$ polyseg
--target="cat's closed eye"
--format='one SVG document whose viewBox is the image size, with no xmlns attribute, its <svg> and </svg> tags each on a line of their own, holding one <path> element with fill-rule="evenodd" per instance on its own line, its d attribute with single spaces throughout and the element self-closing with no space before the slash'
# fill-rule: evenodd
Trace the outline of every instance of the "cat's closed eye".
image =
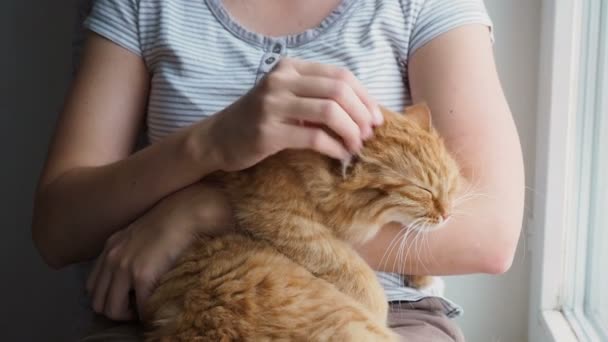
<svg viewBox="0 0 608 342">
<path fill-rule="evenodd" d="M 427 195 L 428 195 L 428 197 L 432 199 L 435 198 L 435 197 L 432 191 L 427 188 L 420 186 L 416 186 L 416 188 L 417 188 Z"/>
</svg>

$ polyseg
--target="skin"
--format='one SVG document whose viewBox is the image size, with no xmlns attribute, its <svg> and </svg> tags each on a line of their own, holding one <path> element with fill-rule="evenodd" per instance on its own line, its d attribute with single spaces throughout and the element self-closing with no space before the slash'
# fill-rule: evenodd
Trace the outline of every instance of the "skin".
<svg viewBox="0 0 608 342">
<path fill-rule="evenodd" d="M 409 274 L 428 274 L 442 275 L 476 273 L 500 274 L 506 272 L 512 263 L 520 233 L 524 207 L 524 167 L 518 134 L 498 77 L 487 27 L 478 25 L 468 25 L 451 31 L 435 39 L 414 54 L 409 64 L 410 86 L 414 102 L 425 100 L 431 109 L 433 123 L 459 164 L 466 184 L 462 187 L 477 195 L 462 204 L 443 229 L 429 233 L 425 238 L 425 248 L 419 248 L 420 254 L 414 252 L 410 259 L 393 262 L 397 255 L 396 251 L 388 256 L 388 262 L 380 262 L 378 255 L 384 255 L 386 248 L 402 228 L 394 225 L 387 226 L 375 240 L 360 248 L 362 254 L 373 268 L 394 272 L 393 264 L 397 264 Z"/>
<path fill-rule="evenodd" d="M 34 241 L 46 261 L 55 269 L 100 255 L 87 284 L 95 311 L 116 320 L 135 319 L 137 309 L 127 301 L 129 290 L 135 289 L 137 307 L 141 307 L 159 279 L 193 240 L 196 234 L 218 235 L 232 228 L 230 210 L 222 193 L 198 180 L 215 170 L 241 170 L 285 148 L 311 148 L 340 160 L 358 150 L 375 125 L 382 124 L 376 104 L 350 72 L 332 67 L 290 60 L 283 62 L 259 85 L 238 101 L 211 118 L 172 134 L 162 141 L 133 154 L 135 138 L 142 125 L 149 86 L 149 75 L 141 58 L 92 33 L 89 38 L 78 75 L 66 101 L 39 185 L 32 228 Z M 428 234 L 426 252 L 398 257 L 397 253 L 390 253 L 386 262 L 380 263 L 389 244 L 399 233 L 401 227 L 386 225 L 376 239 L 359 248 L 361 255 L 376 269 L 394 271 L 386 265 L 397 264 L 407 274 L 503 273 L 510 267 L 519 235 L 523 210 L 523 166 L 518 137 L 496 73 L 487 27 L 469 25 L 450 31 L 418 50 L 409 62 L 410 84 L 414 101 L 425 100 L 432 109 L 434 124 L 454 152 L 466 178 L 474 191 L 483 194 L 464 203 L 461 210 L 482 215 L 453 216 L 444 229 Z M 276 8 L 276 20 L 255 20 L 261 16 L 237 9 L 246 6 L 235 0 L 225 2 L 226 7 L 247 27 L 273 35 L 297 32 L 317 24 L 331 9 L 320 0 L 315 13 L 304 12 L 291 2 L 273 0 L 272 6 L 252 6 L 257 9 Z M 285 20 L 284 11 L 300 14 L 298 20 Z M 321 126 L 328 126 L 339 139 L 322 131 Z"/>
</svg>

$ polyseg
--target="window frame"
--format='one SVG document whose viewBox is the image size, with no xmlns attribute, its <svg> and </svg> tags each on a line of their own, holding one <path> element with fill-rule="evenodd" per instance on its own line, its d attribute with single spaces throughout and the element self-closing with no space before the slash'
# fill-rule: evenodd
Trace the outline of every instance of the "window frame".
<svg viewBox="0 0 608 342">
<path fill-rule="evenodd" d="M 587 19 L 602 17 L 594 12 L 603 0 L 543 0 L 540 65 L 535 187 L 533 213 L 529 227 L 533 227 L 531 236 L 532 256 L 529 325 L 529 341 L 599 341 L 598 335 L 582 309 L 586 288 L 586 250 L 589 239 L 588 234 L 589 194 L 591 170 L 578 170 L 582 158 L 588 158 L 594 153 L 589 145 L 593 140 L 594 126 L 589 121 L 597 119 L 593 111 L 608 113 L 608 101 L 599 96 L 601 89 L 590 94 L 579 90 L 588 87 L 597 87 L 597 78 L 603 78 L 603 85 L 608 88 L 608 61 L 598 65 L 598 58 L 608 56 L 608 43 L 593 45 L 602 29 L 608 38 L 608 24 Z M 601 74 L 590 77 L 590 70 L 597 70 Z"/>
</svg>

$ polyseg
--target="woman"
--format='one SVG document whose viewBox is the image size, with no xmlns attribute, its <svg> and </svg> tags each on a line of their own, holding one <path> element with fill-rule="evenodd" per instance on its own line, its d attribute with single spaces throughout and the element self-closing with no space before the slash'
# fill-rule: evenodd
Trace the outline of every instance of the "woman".
<svg viewBox="0 0 608 342">
<path fill-rule="evenodd" d="M 517 133 L 497 75 L 491 47 L 491 24 L 481 0 L 322 0 L 296 1 L 264 0 L 203 0 L 197 1 L 97 0 L 85 26 L 90 30 L 78 73 L 61 116 L 38 191 L 33 226 L 34 241 L 49 264 L 57 268 L 98 257 L 87 283 L 94 311 L 114 321 L 133 321 L 159 279 L 198 233 L 218 235 L 231 229 L 230 209 L 221 193 L 198 180 L 215 170 L 242 170 L 285 148 L 310 148 L 340 160 L 356 152 L 382 121 L 377 108 L 378 103 L 398 111 L 411 102 L 427 101 L 433 112 L 433 122 L 457 158 L 463 174 L 481 196 L 462 204 L 469 215 L 453 218 L 445 228 L 428 234 L 428 249 L 421 254 L 393 255 L 381 260 L 400 227 L 387 225 L 376 239 L 358 248 L 362 256 L 378 271 L 391 305 L 391 326 L 406 339 L 416 341 L 463 341 L 462 332 L 447 318 L 459 313 L 459 307 L 438 296 L 437 284 L 418 292 L 402 284 L 391 266 L 399 263 L 406 274 L 430 274 L 503 273 L 510 267 L 519 236 L 523 209 L 523 165 Z M 136 324 L 113 323 L 112 332 L 137 341 Z M 150 144 L 134 153 L 137 134 L 144 127 Z M 96 337 L 108 341 L 108 333 Z"/>
</svg>

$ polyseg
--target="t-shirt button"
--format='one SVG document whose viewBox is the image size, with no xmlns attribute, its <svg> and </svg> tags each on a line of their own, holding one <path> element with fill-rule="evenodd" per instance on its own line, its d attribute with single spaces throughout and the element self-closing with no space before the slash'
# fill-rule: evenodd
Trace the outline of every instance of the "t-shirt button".
<svg viewBox="0 0 608 342">
<path fill-rule="evenodd" d="M 270 57 L 266 59 L 265 62 L 265 63 L 269 65 L 273 64 L 276 60 L 276 58 L 274 57 Z"/>
<path fill-rule="evenodd" d="M 273 52 L 279 54 L 282 52 L 282 45 L 280 44 L 275 44 L 273 48 Z"/>
</svg>

